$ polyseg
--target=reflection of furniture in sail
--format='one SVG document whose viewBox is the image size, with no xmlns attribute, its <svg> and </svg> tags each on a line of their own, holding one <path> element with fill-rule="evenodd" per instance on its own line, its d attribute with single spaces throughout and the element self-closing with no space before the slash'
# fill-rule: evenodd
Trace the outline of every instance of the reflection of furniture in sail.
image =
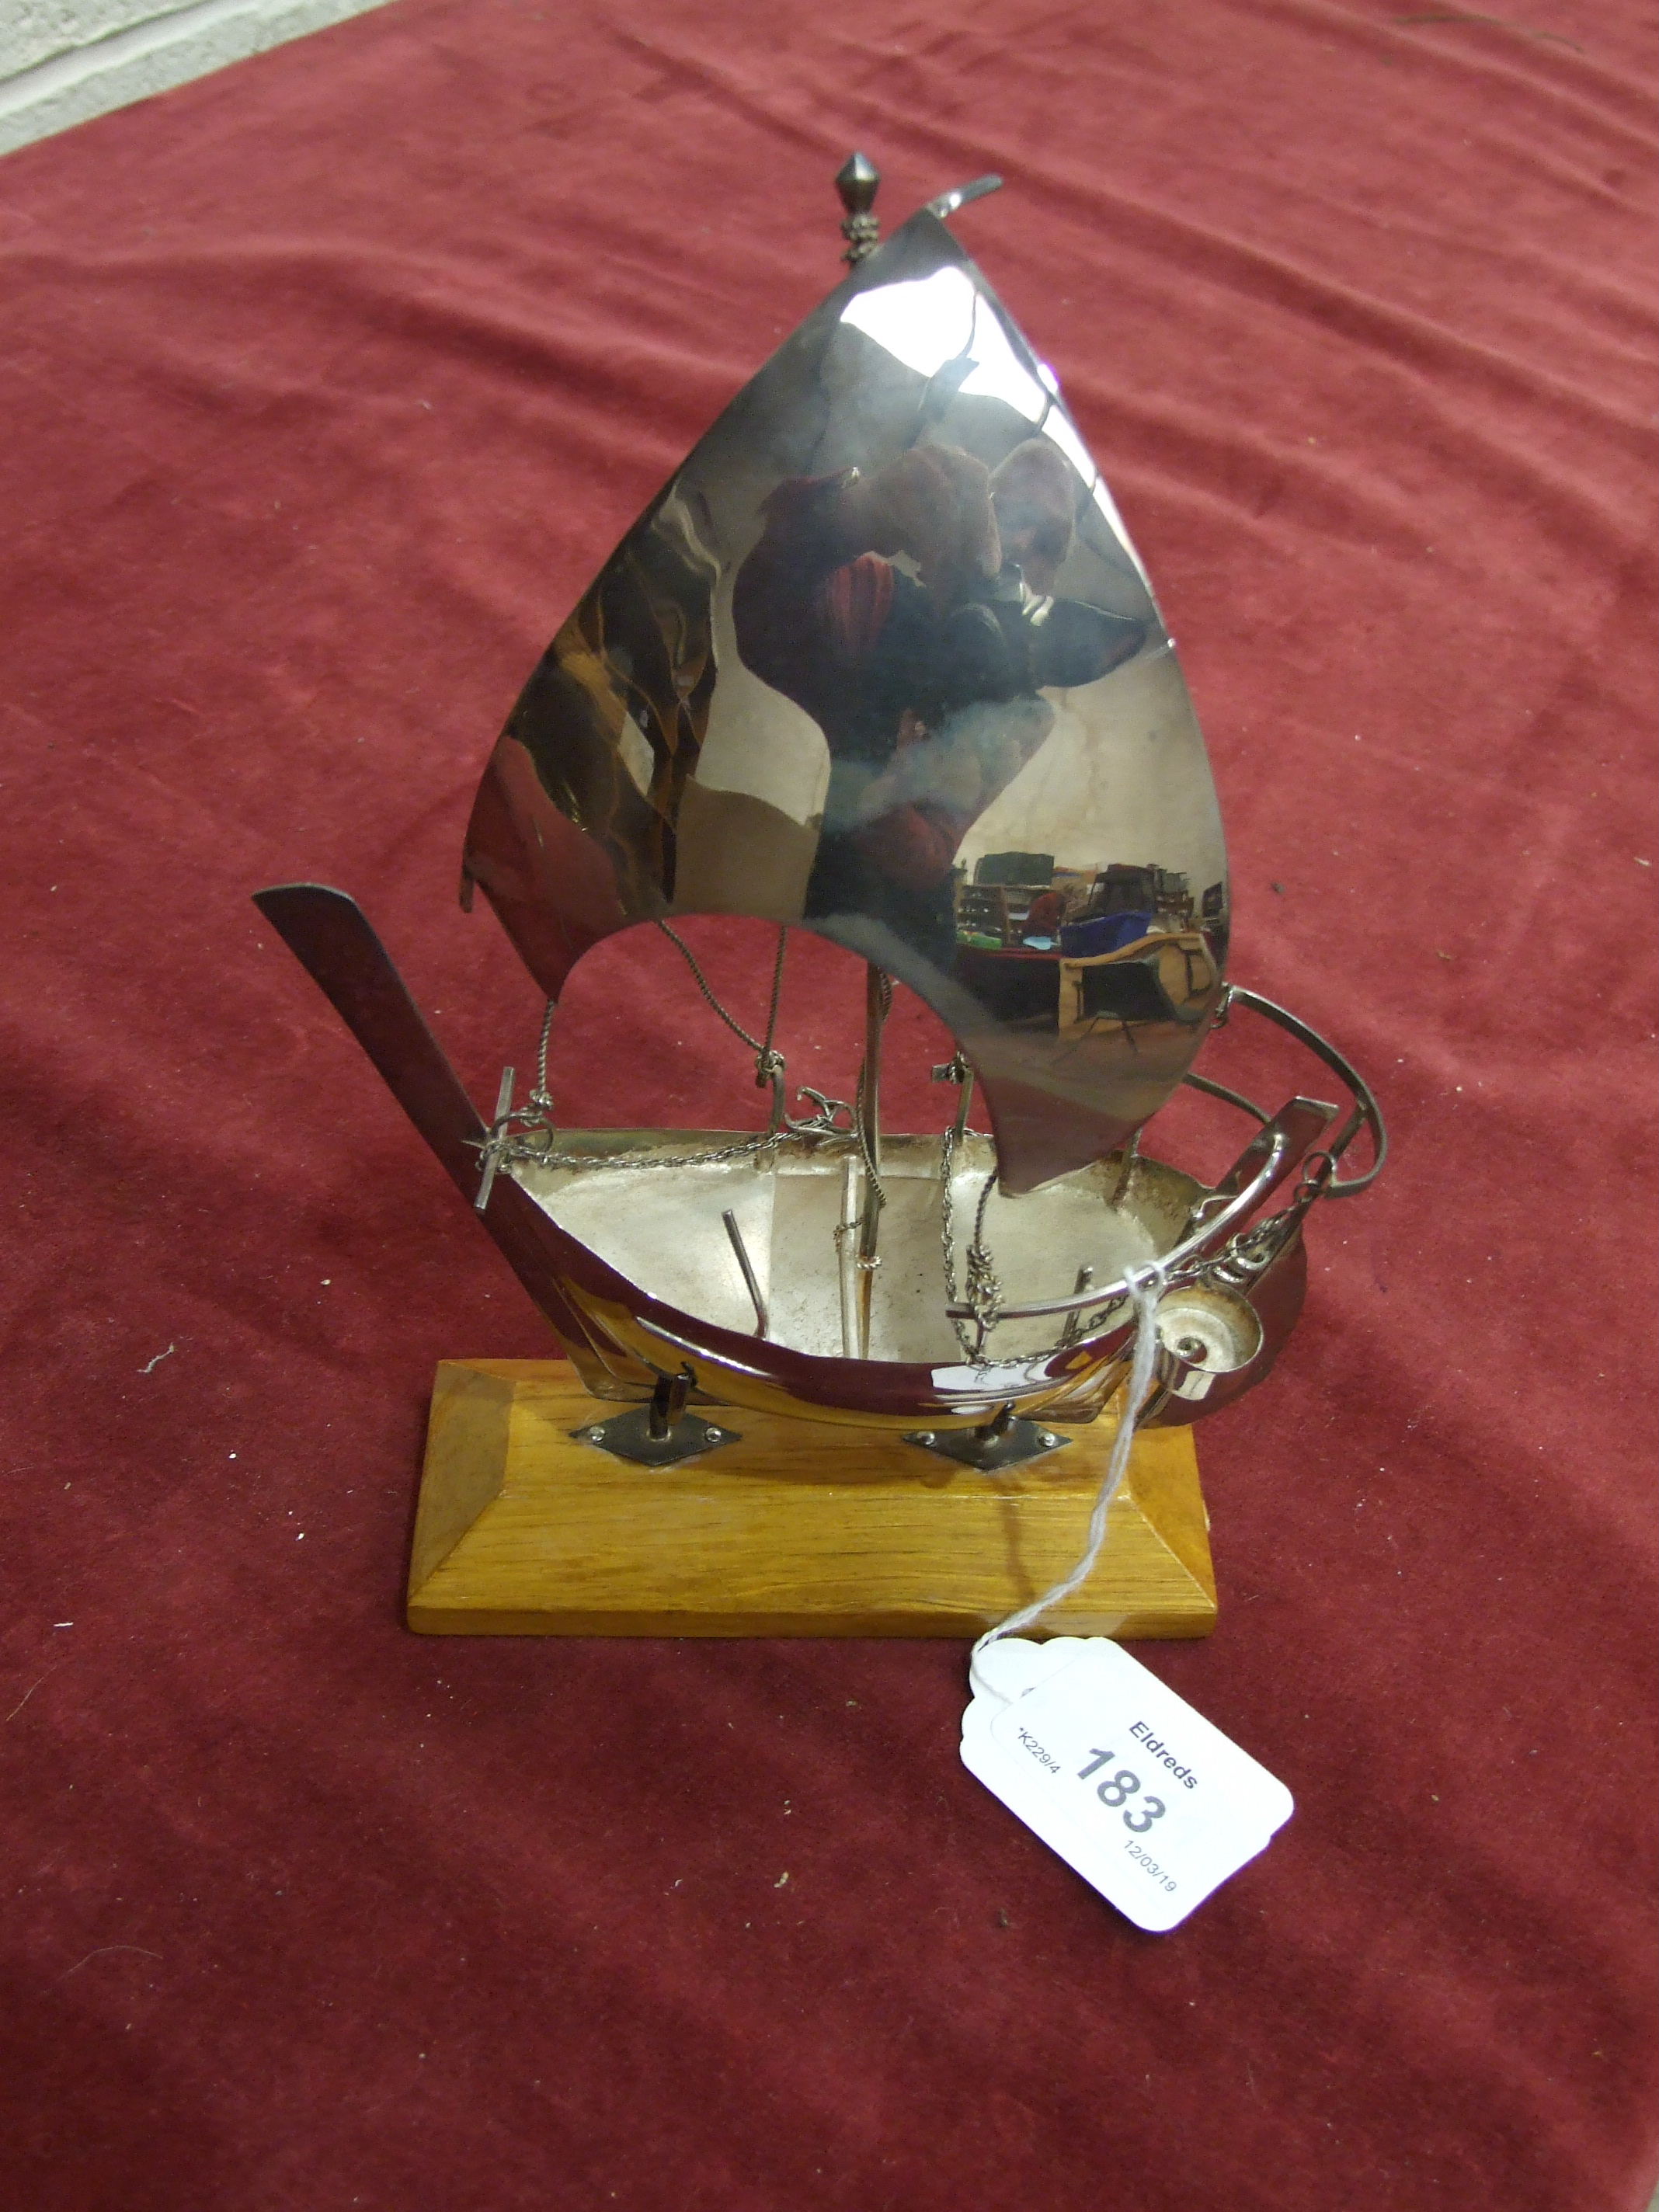
<svg viewBox="0 0 1659 2212">
<path fill-rule="evenodd" d="M 1060 934 L 1060 950 L 1067 959 L 1090 959 L 1119 952 L 1126 947 L 1140 944 L 1151 933 L 1154 916 L 1151 910 L 1114 912 L 1063 923 Z"/>
<path fill-rule="evenodd" d="M 1201 903 L 1201 925 L 1204 934 L 1218 968 L 1224 966 L 1228 951 L 1230 930 L 1225 882 L 1218 881 L 1203 890 Z"/>
<path fill-rule="evenodd" d="M 1048 883 L 1034 882 L 957 884 L 955 899 L 957 931 L 994 938 L 1004 945 L 1018 946 L 1030 925 L 1033 903 L 1051 890 Z"/>
<path fill-rule="evenodd" d="M 1053 854 L 1012 851 L 983 855 L 975 865 L 972 883 L 958 882 L 955 896 L 957 930 L 993 939 L 1006 945 L 1019 945 L 1033 902 L 1052 886 L 1054 871 Z"/>
<path fill-rule="evenodd" d="M 1171 1022 L 1188 1026 L 1201 1019 L 1218 978 L 1215 964 L 1201 933 L 1194 931 L 1147 935 L 1117 951 L 1093 957 L 1059 960 L 1059 1024 L 1061 1035 L 1083 1035 L 1102 1020 L 1117 1023 L 1133 1047 L 1133 1024 Z"/>
<path fill-rule="evenodd" d="M 1057 1018 L 1057 980 L 1061 964 L 1055 955 L 1018 947 L 999 950 L 959 945 L 956 962 L 956 975 L 989 1013 L 1005 1024 L 1036 1024 L 1052 1031 Z"/>
<path fill-rule="evenodd" d="M 992 885 L 1046 888 L 1052 881 L 1054 871 L 1054 854 L 1010 851 L 983 855 L 975 865 L 974 883 L 975 886 Z"/>
<path fill-rule="evenodd" d="M 1013 932 L 1008 891 L 1005 887 L 963 885 L 957 890 L 956 917 L 957 930 L 996 939 L 1000 945 L 1010 943 Z"/>
</svg>

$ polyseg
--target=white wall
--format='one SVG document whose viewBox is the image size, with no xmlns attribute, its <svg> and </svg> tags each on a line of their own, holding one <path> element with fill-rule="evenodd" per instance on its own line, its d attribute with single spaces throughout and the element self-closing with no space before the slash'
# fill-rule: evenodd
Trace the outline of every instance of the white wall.
<svg viewBox="0 0 1659 2212">
<path fill-rule="evenodd" d="M 381 3 L 382 0 L 0 0 L 0 154 Z"/>
</svg>

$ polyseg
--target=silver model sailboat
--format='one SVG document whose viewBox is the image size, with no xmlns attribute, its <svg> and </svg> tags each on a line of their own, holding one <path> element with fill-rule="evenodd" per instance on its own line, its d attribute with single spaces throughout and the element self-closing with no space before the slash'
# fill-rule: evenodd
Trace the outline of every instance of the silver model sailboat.
<svg viewBox="0 0 1659 2212">
<path fill-rule="evenodd" d="M 944 197 L 875 244 L 872 171 L 856 156 L 842 175 L 850 273 L 733 401 L 624 538 L 533 672 L 486 767 L 465 839 L 463 895 L 482 889 L 553 1010 L 585 953 L 630 927 L 665 928 L 771 1100 L 763 1131 L 581 1131 L 555 1126 L 545 1061 L 523 1103 L 509 1070 L 490 1125 L 476 1115 L 359 911 L 338 891 L 295 884 L 259 894 L 260 905 L 334 1000 L 551 1321 L 590 1390 L 641 1407 L 586 1432 L 625 1455 L 660 1462 L 705 1449 L 725 1432 L 685 1416 L 687 1397 L 894 1431 L 977 1466 L 1002 1466 L 1056 1448 L 1054 1425 L 1092 1420 L 1125 1380 L 1132 1324 L 1125 1275 L 1160 1261 L 1159 1361 L 1144 1422 L 1192 1421 L 1265 1375 L 1300 1310 L 1309 1206 L 1362 1188 L 1381 1167 L 1384 1133 L 1369 1091 L 1334 1051 L 1280 1008 L 1225 981 L 1230 904 L 1221 824 L 1208 763 L 1173 646 L 1109 495 L 1044 366 L 950 232 L 945 217 L 994 179 Z M 864 1056 L 846 1103 L 793 1086 L 775 1039 L 785 961 L 810 963 L 823 939 L 867 963 Z M 1271 1115 L 1191 1070 L 1207 1033 L 1245 1009 L 1289 1030 L 1340 1079 L 1343 1105 L 1296 1096 Z M 881 1126 L 881 1039 L 896 984 L 915 992 L 957 1041 L 941 1133 L 896 1135 Z M 714 998 L 675 918 L 740 915 L 777 926 L 769 1022 L 746 1026 Z M 1142 1149 L 1143 1127 L 1182 1081 L 1224 1097 L 1259 1124 L 1226 1176 L 1207 1185 Z M 1345 1178 L 1338 1164 L 1364 1130 L 1371 1164 Z M 969 1127 L 975 1086 L 992 1132 Z"/>
</svg>

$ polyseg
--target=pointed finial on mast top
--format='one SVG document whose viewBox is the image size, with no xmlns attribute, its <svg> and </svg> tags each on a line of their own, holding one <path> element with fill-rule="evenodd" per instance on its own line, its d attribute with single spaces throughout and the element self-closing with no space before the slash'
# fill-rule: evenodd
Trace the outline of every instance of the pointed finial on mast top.
<svg viewBox="0 0 1659 2212">
<path fill-rule="evenodd" d="M 844 259 L 849 267 L 854 267 L 872 252 L 879 242 L 879 219 L 871 211 L 880 182 L 880 173 L 862 152 L 852 153 L 834 181 L 846 214 L 841 230 L 848 244 Z"/>
</svg>

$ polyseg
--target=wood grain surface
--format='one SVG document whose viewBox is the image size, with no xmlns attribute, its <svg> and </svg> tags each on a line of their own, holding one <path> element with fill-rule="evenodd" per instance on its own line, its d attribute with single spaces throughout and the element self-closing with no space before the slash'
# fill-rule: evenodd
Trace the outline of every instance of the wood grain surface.
<svg viewBox="0 0 1659 2212">
<path fill-rule="evenodd" d="M 422 1632 L 453 1634 L 969 1636 L 1061 1579 L 1079 1556 L 1115 1431 L 1109 1419 L 1071 1433 L 1072 1442 L 1042 1462 L 988 1478 L 892 1437 L 821 1424 L 741 1412 L 739 1442 L 665 1469 L 643 1469 L 570 1434 L 604 1413 L 563 1361 L 445 1361 L 438 1370 L 409 1581 L 408 1625 Z M 1036 1632 L 1188 1638 L 1208 1633 L 1217 1612 L 1206 1524 L 1190 1430 L 1143 1433 L 1110 1516 L 1105 1554 L 1088 1585 L 1045 1619 Z"/>
</svg>

